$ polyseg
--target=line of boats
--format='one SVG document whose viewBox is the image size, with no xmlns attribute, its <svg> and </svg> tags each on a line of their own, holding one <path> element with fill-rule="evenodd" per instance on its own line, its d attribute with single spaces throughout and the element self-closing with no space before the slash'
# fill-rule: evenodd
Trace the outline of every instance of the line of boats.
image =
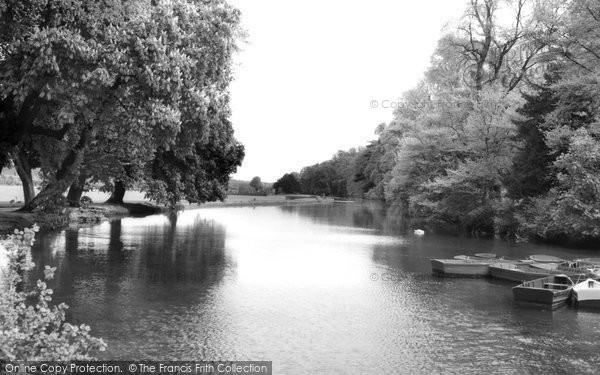
<svg viewBox="0 0 600 375">
<path fill-rule="evenodd" d="M 568 261 L 557 257 L 545 255 L 534 255 L 522 260 L 499 257 L 491 253 L 478 253 L 472 256 L 460 255 L 450 259 L 431 259 L 432 270 L 435 274 L 454 277 L 483 277 L 487 276 L 503 280 L 521 283 L 513 288 L 514 301 L 547 306 L 554 309 L 570 302 L 575 306 L 600 308 L 600 258 L 587 258 Z"/>
</svg>

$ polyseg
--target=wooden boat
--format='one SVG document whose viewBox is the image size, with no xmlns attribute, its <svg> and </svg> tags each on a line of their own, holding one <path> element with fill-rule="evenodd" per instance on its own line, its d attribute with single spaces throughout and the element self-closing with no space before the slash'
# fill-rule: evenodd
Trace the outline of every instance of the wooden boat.
<svg viewBox="0 0 600 375">
<path fill-rule="evenodd" d="M 565 260 L 554 256 L 544 255 L 532 255 L 528 258 L 536 262 L 541 263 L 561 263 L 565 262 Z"/>
<path fill-rule="evenodd" d="M 567 275 L 555 275 L 524 282 L 524 283 L 512 288 L 514 300 L 518 302 L 523 302 L 547 306 L 553 309 L 557 308 L 566 303 L 570 296 L 574 283 Z"/>
<path fill-rule="evenodd" d="M 492 253 L 477 253 L 473 255 L 477 258 L 488 259 L 493 259 L 497 257 L 496 254 Z"/>
<path fill-rule="evenodd" d="M 600 266 L 588 263 L 582 263 L 579 261 L 575 261 L 573 262 L 567 262 L 562 264 L 558 266 L 558 271 L 564 272 L 565 274 L 569 275 L 569 273 L 583 275 L 586 277 L 596 279 L 600 278 Z"/>
<path fill-rule="evenodd" d="M 507 281 L 522 282 L 537 279 L 543 277 L 552 276 L 552 271 L 545 270 L 533 267 L 528 264 L 499 263 L 490 264 L 489 271 L 491 277 Z"/>
<path fill-rule="evenodd" d="M 558 269 L 538 267 L 534 264 L 524 263 L 496 263 L 490 265 L 490 277 L 508 281 L 522 282 L 554 275 L 565 275 L 573 278 L 576 277 L 580 277 L 587 273 L 577 269 Z"/>
<path fill-rule="evenodd" d="M 562 263 L 543 263 L 533 262 L 529 264 L 534 268 L 536 268 L 546 270 L 558 270 Z"/>
<path fill-rule="evenodd" d="M 448 276 L 484 276 L 488 275 L 489 271 L 490 262 L 485 260 L 476 260 L 468 258 L 470 259 L 431 259 L 431 265 L 433 273 Z"/>
<path fill-rule="evenodd" d="M 489 275 L 489 268 L 492 263 L 514 263 L 517 261 L 498 259 L 484 259 L 468 258 L 466 259 L 432 259 L 430 260 L 433 273 L 446 276 L 462 276 L 481 277 Z"/>
<path fill-rule="evenodd" d="M 572 292 L 573 304 L 578 307 L 589 307 L 600 308 L 600 282 L 597 281 L 589 277 L 588 279 L 575 285 Z"/>
<path fill-rule="evenodd" d="M 581 264 L 586 265 L 600 266 L 600 258 L 581 258 L 583 259 L 579 259 L 575 260 L 576 262 Z"/>
</svg>

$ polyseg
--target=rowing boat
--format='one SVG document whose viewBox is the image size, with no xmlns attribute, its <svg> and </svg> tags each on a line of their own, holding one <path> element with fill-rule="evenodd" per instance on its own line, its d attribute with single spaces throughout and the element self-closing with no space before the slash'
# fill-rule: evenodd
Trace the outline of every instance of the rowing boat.
<svg viewBox="0 0 600 375">
<path fill-rule="evenodd" d="M 544 255 L 532 255 L 528 258 L 536 262 L 541 263 L 560 263 L 565 262 L 565 260 L 554 256 Z"/>
<path fill-rule="evenodd" d="M 552 271 L 535 268 L 528 264 L 499 263 L 490 264 L 489 271 L 491 277 L 503 280 L 516 282 L 520 282 L 532 280 L 543 277 L 546 277 L 552 275 Z"/>
<path fill-rule="evenodd" d="M 566 303 L 570 296 L 574 283 L 567 275 L 555 275 L 525 282 L 513 288 L 514 301 L 548 306 L 554 309 L 559 307 Z"/>
<path fill-rule="evenodd" d="M 462 276 L 481 277 L 489 275 L 490 265 L 494 263 L 515 263 L 519 261 L 500 259 L 486 259 L 469 258 L 465 259 L 432 259 L 430 260 L 433 273 L 446 276 Z"/>
</svg>

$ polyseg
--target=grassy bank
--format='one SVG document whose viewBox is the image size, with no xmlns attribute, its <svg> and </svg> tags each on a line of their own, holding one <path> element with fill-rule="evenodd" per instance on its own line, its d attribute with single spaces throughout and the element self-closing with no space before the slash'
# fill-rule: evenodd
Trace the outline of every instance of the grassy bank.
<svg viewBox="0 0 600 375">
<path fill-rule="evenodd" d="M 147 203 L 126 203 L 122 205 L 110 204 L 95 204 L 86 208 L 66 208 L 61 214 L 39 214 L 22 212 L 4 209 L 0 210 L 0 234 L 10 233 L 15 229 L 21 229 L 37 224 L 43 230 L 47 230 L 58 229 L 69 226 L 82 226 L 99 223 L 113 218 L 137 216 L 145 216 L 159 213 L 165 210 L 163 207 L 157 206 Z"/>
<path fill-rule="evenodd" d="M 42 230 L 60 229 L 69 226 L 82 226 L 94 224 L 115 218 L 137 216 L 145 216 L 165 212 L 167 208 L 153 204 L 144 198 L 143 194 L 139 192 L 128 192 L 125 197 L 126 203 L 122 205 L 99 203 L 95 203 L 87 208 L 66 208 L 61 214 L 47 214 L 43 215 L 16 211 L 20 208 L 20 186 L 0 186 L 0 234 L 8 233 L 16 229 L 30 227 L 34 224 L 39 225 Z M 222 202 L 211 202 L 200 204 L 179 204 L 176 209 L 195 209 L 199 208 L 261 206 L 323 204 L 332 203 L 333 199 L 307 195 L 281 195 L 259 196 L 231 195 Z M 108 199 L 108 194 L 97 192 L 85 193 L 95 202 L 101 202 Z"/>
</svg>

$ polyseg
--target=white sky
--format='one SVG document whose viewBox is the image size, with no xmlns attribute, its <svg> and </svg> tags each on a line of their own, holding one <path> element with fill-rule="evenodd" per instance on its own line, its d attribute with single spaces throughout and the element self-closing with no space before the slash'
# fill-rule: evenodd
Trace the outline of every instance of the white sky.
<svg viewBox="0 0 600 375">
<path fill-rule="evenodd" d="M 371 108 L 370 101 L 396 101 L 402 93 L 416 85 L 427 67 L 443 28 L 447 22 L 460 16 L 466 8 L 466 0 L 374 0 L 368 1 L 338 0 L 231 0 L 242 12 L 242 23 L 249 36 L 236 59 L 235 80 L 231 87 L 233 119 L 236 138 L 245 145 L 246 154 L 243 164 L 232 178 L 249 180 L 254 176 L 260 176 L 263 181 L 274 182 L 285 173 L 329 159 L 338 151 L 360 146 L 375 138 L 374 129 L 379 123 L 391 120 L 393 109 Z"/>
</svg>

